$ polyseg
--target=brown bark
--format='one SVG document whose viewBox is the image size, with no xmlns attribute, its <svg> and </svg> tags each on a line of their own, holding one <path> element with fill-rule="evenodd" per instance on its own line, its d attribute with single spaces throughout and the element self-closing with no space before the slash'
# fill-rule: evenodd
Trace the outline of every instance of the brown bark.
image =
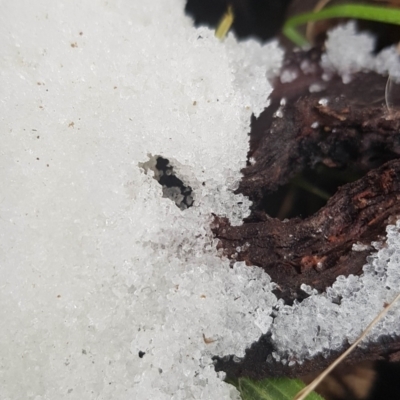
<svg viewBox="0 0 400 400">
<path fill-rule="evenodd" d="M 386 226 L 400 215 L 400 119 L 388 112 L 384 101 L 386 78 L 373 73 L 358 73 L 349 84 L 343 84 L 340 77 L 333 77 L 328 81 L 323 80 L 319 63 L 319 52 L 314 50 L 307 53 L 295 53 L 286 63 L 286 68 L 297 72 L 298 77 L 294 82 L 284 84 L 276 82 L 270 106 L 257 121 L 253 121 L 249 154 L 255 161 L 243 170 L 243 178 L 237 191 L 250 197 L 253 202 L 253 214 L 240 226 L 231 226 L 225 218 L 216 217 L 214 227 L 215 236 L 220 239 L 220 247 L 228 258 L 263 268 L 280 287 L 276 294 L 290 304 L 295 299 L 300 301 L 307 295 L 299 289 L 303 282 L 323 292 L 339 275 L 360 274 L 371 248 L 363 251 L 352 251 L 354 243 L 370 245 L 372 241 L 383 240 Z M 354 166 L 366 174 L 359 179 L 339 188 L 322 209 L 305 219 L 297 218 L 282 221 L 267 215 L 263 209 L 265 197 L 305 168 L 312 168 L 319 163 L 331 168 Z M 267 356 L 274 350 L 268 337 L 263 337 L 247 351 L 246 357 L 241 363 L 219 360 L 216 369 L 224 369 L 231 377 L 244 375 L 259 378 L 267 376 L 297 376 L 318 371 L 330 363 L 337 354 L 331 354 L 328 358 L 318 357 L 293 367 L 274 362 L 266 363 Z M 373 360 L 383 357 L 397 359 L 400 349 L 400 341 L 389 339 L 384 343 L 371 344 L 365 349 L 358 349 L 348 361 L 368 359 Z M 318 84 L 322 90 L 318 92 L 309 92 L 310 84 Z M 283 117 L 274 116 L 279 107 Z M 286 105 L 280 106 L 282 97 L 286 100 Z"/>
<path fill-rule="evenodd" d="M 298 297 L 300 285 L 304 283 L 322 291 L 333 283 L 339 275 L 359 274 L 365 261 L 366 256 L 372 250 L 352 251 L 353 244 L 360 243 L 368 244 L 381 238 L 390 217 L 400 215 L 400 160 L 393 160 L 374 170 L 358 181 L 341 187 L 338 191 L 320 211 L 305 220 L 299 218 L 283 221 L 264 215 L 262 220 L 255 222 L 248 222 L 240 226 L 231 227 L 226 219 L 219 218 L 215 232 L 226 255 L 240 261 L 245 261 L 249 265 L 256 265 L 263 268 L 280 287 L 278 296 L 290 301 Z M 238 253 L 236 248 L 240 246 L 243 250 Z"/>
<path fill-rule="evenodd" d="M 290 84 L 277 84 L 272 97 L 272 104 L 256 124 L 252 133 L 250 155 L 256 162 L 243 170 L 243 177 L 238 191 L 250 197 L 254 204 L 252 215 L 241 226 L 231 227 L 226 219 L 216 217 L 214 232 L 220 240 L 220 246 L 228 257 L 262 267 L 282 289 L 278 295 L 289 302 L 298 297 L 300 284 L 306 283 L 321 291 L 332 284 L 338 275 L 359 274 L 369 250 L 359 252 L 351 250 L 354 243 L 368 244 L 382 238 L 390 218 L 400 215 L 400 176 L 400 121 L 389 114 L 384 104 L 386 78 L 373 73 L 356 75 L 350 84 L 343 84 L 338 76 L 327 82 L 322 82 L 317 53 L 295 55 L 295 60 L 289 60 L 289 68 L 298 68 L 299 78 Z M 269 217 L 262 211 L 263 198 L 304 168 L 315 166 L 318 162 L 331 168 L 354 166 L 367 173 L 361 179 L 341 187 L 322 209 L 307 219 L 294 218 L 284 221 Z M 307 69 L 315 71 L 308 75 L 302 73 L 298 67 L 302 56 L 311 64 Z M 282 117 L 272 117 L 282 97 L 286 99 Z M 309 93 L 310 82 L 325 85 L 325 89 L 318 93 Z M 236 247 L 241 247 L 243 251 L 237 252 Z"/>
</svg>

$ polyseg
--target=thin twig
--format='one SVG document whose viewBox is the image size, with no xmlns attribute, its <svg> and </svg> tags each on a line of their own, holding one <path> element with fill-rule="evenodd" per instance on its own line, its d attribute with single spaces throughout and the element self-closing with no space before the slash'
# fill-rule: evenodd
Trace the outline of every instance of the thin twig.
<svg viewBox="0 0 400 400">
<path fill-rule="evenodd" d="M 371 330 L 387 313 L 392 307 L 395 303 L 400 297 L 400 292 L 389 305 L 388 304 L 368 326 L 359 338 L 338 358 L 325 370 L 315 379 L 307 386 L 298 393 L 293 400 L 304 400 L 322 381 L 345 357 L 350 354 L 367 335 Z"/>
<path fill-rule="evenodd" d="M 309 42 L 312 43 L 314 42 L 313 37 L 313 29 L 314 31 L 316 21 L 310 21 L 307 23 L 306 30 L 306 37 Z M 318 12 L 322 10 L 331 0 L 320 0 L 316 5 L 313 10 L 313 12 Z"/>
</svg>

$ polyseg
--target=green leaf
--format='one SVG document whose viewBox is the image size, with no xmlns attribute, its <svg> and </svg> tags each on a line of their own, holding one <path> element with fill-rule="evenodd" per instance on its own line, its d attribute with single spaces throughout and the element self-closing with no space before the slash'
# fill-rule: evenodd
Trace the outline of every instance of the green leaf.
<svg viewBox="0 0 400 400">
<path fill-rule="evenodd" d="M 307 40 L 296 30 L 296 27 L 311 21 L 314 21 L 333 18 L 351 18 L 369 20 L 373 21 L 400 25 L 400 10 L 395 8 L 378 6 L 373 6 L 365 4 L 343 4 L 340 5 L 328 7 L 317 12 L 309 12 L 291 17 L 285 22 L 283 29 L 283 33 L 291 40 L 295 43 L 300 46 L 307 44 Z"/>
<path fill-rule="evenodd" d="M 302 381 L 296 379 L 281 378 L 275 379 L 271 378 L 260 381 L 254 381 L 247 378 L 239 378 L 237 386 L 243 400 L 293 400 L 294 396 L 302 389 L 306 386 Z M 324 399 L 313 391 L 305 400 L 322 400 Z"/>
</svg>

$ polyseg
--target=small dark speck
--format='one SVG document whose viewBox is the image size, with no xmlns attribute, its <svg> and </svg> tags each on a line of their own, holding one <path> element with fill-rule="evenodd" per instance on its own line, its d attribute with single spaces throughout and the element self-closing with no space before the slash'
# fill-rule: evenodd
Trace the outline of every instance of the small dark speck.
<svg viewBox="0 0 400 400">
<path fill-rule="evenodd" d="M 197 101 L 193 101 L 193 106 L 197 105 Z"/>
<path fill-rule="evenodd" d="M 201 184 L 204 186 L 207 184 L 204 182 Z"/>
<path fill-rule="evenodd" d="M 114 89 L 117 89 L 117 86 L 114 86 Z"/>
<path fill-rule="evenodd" d="M 82 30 L 80 33 L 79 31 L 79 35 L 82 36 L 83 34 Z"/>
<path fill-rule="evenodd" d="M 158 368 L 159 373 L 162 374 L 163 370 L 160 368 Z"/>
<path fill-rule="evenodd" d="M 85 349 L 82 349 L 82 354 L 86 355 L 87 353 Z"/>
<path fill-rule="evenodd" d="M 57 295 L 57 298 L 61 298 L 61 295 Z"/>
<path fill-rule="evenodd" d="M 140 352 L 138 354 L 139 358 L 143 358 L 143 357 L 146 353 L 142 351 L 138 351 Z"/>
<path fill-rule="evenodd" d="M 203 38 L 200 34 L 197 39 L 198 39 L 198 40 Z"/>
<path fill-rule="evenodd" d="M 73 390 L 74 389 L 68 389 L 67 393 L 70 394 Z"/>
<path fill-rule="evenodd" d="M 41 138 L 39 137 L 41 136 L 37 136 L 37 139 Z"/>
<path fill-rule="evenodd" d="M 49 164 L 48 164 L 45 166 L 49 167 Z"/>
<path fill-rule="evenodd" d="M 32 131 L 36 132 L 37 130 L 36 129 L 32 129 Z"/>
<path fill-rule="evenodd" d="M 73 43 L 71 43 L 71 47 L 73 48 L 77 48 L 78 46 L 79 45 L 75 42 Z"/>
<path fill-rule="evenodd" d="M 39 158 L 36 158 L 36 160 L 39 160 Z"/>
<path fill-rule="evenodd" d="M 109 385 L 113 384 L 111 383 L 113 382 L 109 382 Z"/>
</svg>

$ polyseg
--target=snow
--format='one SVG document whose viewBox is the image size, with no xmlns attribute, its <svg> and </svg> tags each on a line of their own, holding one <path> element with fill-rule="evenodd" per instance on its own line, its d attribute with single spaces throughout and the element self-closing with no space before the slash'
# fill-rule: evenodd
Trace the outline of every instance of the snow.
<svg viewBox="0 0 400 400">
<path fill-rule="evenodd" d="M 394 45 L 384 49 L 376 55 L 374 55 L 375 43 L 375 36 L 367 32 L 357 32 L 356 21 L 351 21 L 346 24 L 340 25 L 329 32 L 328 37 L 325 43 L 326 53 L 322 55 L 321 62 L 322 67 L 327 71 L 328 77 L 330 72 L 337 72 L 342 78 L 343 83 L 349 83 L 354 73 L 361 72 L 374 71 L 383 75 L 389 75 L 397 81 L 400 80 L 400 59 L 398 49 Z"/>
<path fill-rule="evenodd" d="M 2 153 L 0 170 L 3 187 L 0 210 L 0 260 L 2 279 L 0 297 L 0 399 L 142 399 L 237 398 L 237 392 L 220 380 L 213 367 L 211 356 L 234 352 L 240 358 L 246 347 L 270 328 L 272 305 L 276 302 L 269 277 L 257 268 L 237 263 L 231 270 L 228 260 L 220 259 L 211 231 L 212 213 L 229 217 L 237 225 L 249 212 L 249 199 L 234 195 L 246 158 L 251 113 L 260 114 L 272 89 L 267 78 L 279 72 L 283 54 L 275 42 L 262 46 L 254 41 L 238 44 L 231 34 L 221 43 L 210 29 L 194 29 L 191 20 L 183 15 L 184 3 L 178 0 L 105 2 L 98 0 L 59 2 L 18 0 L 2 4 L 0 31 L 2 50 L 0 64 Z M 183 201 L 175 190 L 165 191 L 156 180 L 154 169 L 143 166 L 160 156 L 169 160 L 177 177 L 192 189 L 193 203 L 191 208 L 177 207 Z M 261 303 L 256 296 L 259 292 L 266 292 Z"/>
<path fill-rule="evenodd" d="M 59 2 L 17 0 L 3 4 L 0 25 L 1 50 L 0 65 L 2 153 L 0 160 L 0 172 L 3 185 L 0 206 L 0 265 L 2 278 L 0 296 L 0 398 L 36 400 L 71 399 L 237 399 L 239 394 L 216 373 L 210 357 L 235 353 L 237 362 L 250 344 L 271 329 L 279 349 L 276 358 L 296 354 L 299 359 L 339 346 L 345 340 L 353 340 L 398 286 L 399 226 L 388 228 L 389 245 L 372 256 L 363 277 L 340 278 L 325 295 L 305 286 L 310 298 L 290 308 L 277 301 L 271 290 L 276 286 L 261 269 L 221 259 L 211 232 L 212 214 L 228 217 L 237 226 L 249 212 L 250 202 L 246 197 L 234 194 L 246 162 L 250 116 L 260 114 L 272 89 L 268 80 L 279 72 L 283 54 L 275 41 L 263 46 L 253 41 L 238 43 L 231 34 L 221 43 L 208 28 L 195 29 L 183 13 L 183 0 L 105 2 L 100 0 Z M 191 190 L 190 207 L 184 207 L 178 190 L 162 188 L 155 165 L 158 156 L 168 159 L 175 175 Z M 376 332 L 376 336 L 399 329 L 396 309 Z M 281 306 L 274 322 L 271 316 L 273 306 Z M 340 306 L 334 301 L 338 295 L 343 298 Z"/>
<path fill-rule="evenodd" d="M 324 107 L 326 107 L 328 103 L 328 99 L 324 98 L 321 98 L 318 102 L 318 104 Z"/>
</svg>

